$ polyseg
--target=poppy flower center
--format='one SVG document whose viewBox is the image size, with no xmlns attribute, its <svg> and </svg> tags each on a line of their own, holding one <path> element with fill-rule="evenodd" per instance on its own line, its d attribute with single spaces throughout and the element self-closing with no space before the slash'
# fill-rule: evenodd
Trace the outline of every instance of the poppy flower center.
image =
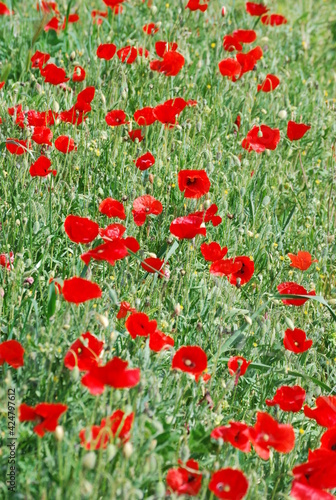
<svg viewBox="0 0 336 500">
<path fill-rule="evenodd" d="M 230 486 L 226 484 L 222 483 L 218 483 L 217 486 L 217 490 L 221 492 L 226 492 L 226 493 L 230 491 Z"/>
<path fill-rule="evenodd" d="M 295 341 L 294 344 L 297 348 L 299 346 L 299 342 Z"/>
<path fill-rule="evenodd" d="M 77 351 L 78 354 L 81 354 L 82 353 L 82 349 L 79 347 Z"/>
<path fill-rule="evenodd" d="M 194 362 L 189 359 L 183 359 L 183 361 L 185 365 L 186 366 L 190 368 L 193 368 L 197 365 Z"/>
<path fill-rule="evenodd" d="M 188 177 L 187 181 L 187 185 L 190 185 L 195 183 L 197 179 L 194 177 Z"/>
<path fill-rule="evenodd" d="M 265 434 L 263 435 L 263 439 L 265 442 L 269 441 L 269 435 Z"/>
<path fill-rule="evenodd" d="M 336 443 L 334 443 L 331 447 L 332 452 L 333 451 L 336 451 Z"/>
</svg>

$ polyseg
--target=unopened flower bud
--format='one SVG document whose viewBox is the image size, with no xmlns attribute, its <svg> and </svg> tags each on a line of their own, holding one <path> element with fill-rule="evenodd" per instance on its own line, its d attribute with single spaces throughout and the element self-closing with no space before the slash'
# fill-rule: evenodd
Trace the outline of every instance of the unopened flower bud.
<svg viewBox="0 0 336 500">
<path fill-rule="evenodd" d="M 60 425 L 58 425 L 55 430 L 54 435 L 55 433 L 55 437 L 60 443 L 63 440 L 64 436 L 64 430 L 62 426 Z"/>
<path fill-rule="evenodd" d="M 96 462 L 96 454 L 92 451 L 90 452 L 88 452 L 83 458 L 82 463 L 84 467 L 91 470 L 94 469 Z"/>
<path fill-rule="evenodd" d="M 281 119 L 286 119 L 287 117 L 287 111 L 285 110 L 280 110 L 278 114 L 278 117 Z"/>
<path fill-rule="evenodd" d="M 124 456 L 129 459 L 133 452 L 133 447 L 131 443 L 128 442 L 124 444 L 123 450 Z"/>
<path fill-rule="evenodd" d="M 105 328 L 107 328 L 109 325 L 109 321 L 107 317 L 103 315 L 97 313 L 96 316 L 97 321 Z"/>
<path fill-rule="evenodd" d="M 224 17 L 226 16 L 227 12 L 227 10 L 225 6 L 223 6 L 221 10 L 221 16 Z"/>
</svg>

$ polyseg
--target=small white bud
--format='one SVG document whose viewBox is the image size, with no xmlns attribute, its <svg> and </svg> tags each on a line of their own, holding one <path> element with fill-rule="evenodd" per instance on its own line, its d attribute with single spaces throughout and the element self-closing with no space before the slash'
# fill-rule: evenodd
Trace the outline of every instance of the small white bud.
<svg viewBox="0 0 336 500">
<path fill-rule="evenodd" d="M 133 447 L 131 443 L 128 442 L 124 444 L 123 450 L 124 456 L 129 459 L 133 452 Z"/>
<path fill-rule="evenodd" d="M 55 433 L 55 437 L 60 443 L 63 440 L 64 436 L 64 430 L 62 426 L 60 425 L 58 425 L 55 430 L 54 435 Z"/>
<path fill-rule="evenodd" d="M 278 114 L 278 117 L 281 119 L 286 119 L 287 117 L 287 111 L 285 110 L 280 110 Z"/>
<path fill-rule="evenodd" d="M 107 328 L 109 325 L 109 321 L 107 317 L 103 315 L 97 313 L 96 316 L 97 321 L 105 328 Z"/>
<path fill-rule="evenodd" d="M 94 469 L 94 468 L 96 464 L 96 454 L 92 451 L 90 452 L 88 452 L 83 458 L 82 463 L 84 467 L 91 470 Z"/>
</svg>

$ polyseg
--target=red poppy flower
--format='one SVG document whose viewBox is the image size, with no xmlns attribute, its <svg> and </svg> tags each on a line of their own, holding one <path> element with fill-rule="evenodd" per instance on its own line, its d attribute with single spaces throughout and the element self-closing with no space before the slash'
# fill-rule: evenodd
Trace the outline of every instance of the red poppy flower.
<svg viewBox="0 0 336 500">
<path fill-rule="evenodd" d="M 241 500 L 246 494 L 248 490 L 249 483 L 245 476 L 240 470 L 229 468 L 225 468 L 219 470 L 212 474 L 209 484 L 209 489 L 213 492 L 216 497 L 220 499 L 233 500 Z"/>
<path fill-rule="evenodd" d="M 89 111 L 88 107 L 94 98 L 95 94 L 95 87 L 91 86 L 87 87 L 80 92 L 77 96 L 75 107 L 76 109 L 84 111 Z"/>
<path fill-rule="evenodd" d="M 257 87 L 257 91 L 259 92 L 261 91 L 267 93 L 272 91 L 276 89 L 280 83 L 280 81 L 278 77 L 274 75 L 270 74 L 267 74 L 265 79 L 262 84 L 258 85 Z"/>
<path fill-rule="evenodd" d="M 293 121 L 289 121 L 287 127 L 287 135 L 290 141 L 299 140 L 305 135 L 307 131 L 311 129 L 311 126 L 306 125 L 303 123 L 297 123 Z"/>
<path fill-rule="evenodd" d="M 106 11 L 91 10 L 91 16 L 93 19 L 93 24 L 101 25 L 103 23 L 103 19 L 108 17 L 108 12 Z"/>
<path fill-rule="evenodd" d="M 261 3 L 247 2 L 246 3 L 246 12 L 252 16 L 261 16 L 267 13 L 269 10 L 265 5 Z"/>
<path fill-rule="evenodd" d="M 239 422 L 235 422 L 231 421 L 228 426 L 221 426 L 214 429 L 211 433 L 211 437 L 214 439 L 221 439 L 225 442 L 229 442 L 233 446 L 238 449 L 246 453 L 250 452 L 251 448 L 249 440 L 249 427 L 245 423 Z"/>
<path fill-rule="evenodd" d="M 181 54 L 176 51 L 166 51 L 163 56 L 163 60 L 155 60 L 150 63 L 150 70 L 155 71 L 165 74 L 167 76 L 176 76 L 180 72 L 183 67 L 185 63 L 185 58 Z"/>
<path fill-rule="evenodd" d="M 162 332 L 159 330 L 155 330 L 155 331 L 150 333 L 149 336 L 149 347 L 152 351 L 157 352 L 164 350 L 169 349 L 169 346 L 173 347 L 174 345 L 174 339 L 171 337 L 166 335 Z"/>
<path fill-rule="evenodd" d="M 279 129 L 273 129 L 265 125 L 258 126 L 254 126 L 248 133 L 246 139 L 244 139 L 241 146 L 249 151 L 253 150 L 259 154 L 267 149 L 271 150 L 275 150 L 280 140 L 280 133 Z"/>
<path fill-rule="evenodd" d="M 306 334 L 303 330 L 295 328 L 294 330 L 286 329 L 284 339 L 283 341 L 284 347 L 288 350 L 297 354 L 307 351 L 312 346 L 313 342 L 312 340 L 307 340 Z"/>
<path fill-rule="evenodd" d="M 119 126 L 124 125 L 128 123 L 126 120 L 126 115 L 124 111 L 122 110 L 113 110 L 109 112 L 108 112 L 105 118 L 107 125 L 112 126 Z"/>
<path fill-rule="evenodd" d="M 70 24 L 77 23 L 79 20 L 80 19 L 78 14 L 72 13 L 74 14 L 69 14 L 67 18 L 65 15 L 61 29 L 64 30 L 65 28 L 67 23 Z"/>
<path fill-rule="evenodd" d="M 292 484 L 292 488 L 289 496 L 295 500 L 333 500 L 336 498 L 332 495 L 320 489 L 312 487 L 308 484 L 303 483 L 298 480 L 294 480 Z"/>
<path fill-rule="evenodd" d="M 198 11 L 204 12 L 207 10 L 208 6 L 208 1 L 210 0 L 205 0 L 206 3 L 201 3 L 201 0 L 189 0 L 185 8 L 190 10 L 191 11 L 195 11 L 200 10 Z"/>
<path fill-rule="evenodd" d="M 43 144 L 51 146 L 52 144 L 51 140 L 52 140 L 53 135 L 52 131 L 48 128 L 44 126 L 41 127 L 37 126 L 39 127 L 34 127 L 34 131 L 32 136 L 31 138 L 35 143 L 39 144 Z"/>
<path fill-rule="evenodd" d="M 117 46 L 112 43 L 106 43 L 104 44 L 100 44 L 97 49 L 96 53 L 98 58 L 107 60 L 111 60 L 114 56 L 116 52 Z"/>
<path fill-rule="evenodd" d="M 50 63 L 45 66 L 40 68 L 41 75 L 44 79 L 44 83 L 49 83 L 53 85 L 58 85 L 66 82 L 70 79 L 66 77 L 66 73 L 64 69 L 57 67 L 54 63 Z"/>
<path fill-rule="evenodd" d="M 88 280 L 78 277 L 74 277 L 69 279 L 64 280 L 62 291 L 64 299 L 68 302 L 78 304 L 101 297 L 102 292 L 98 284 L 92 282 Z"/>
<path fill-rule="evenodd" d="M 68 215 L 64 222 L 64 229 L 70 240 L 76 243 L 81 243 L 86 244 L 91 242 L 98 236 L 99 226 L 96 222 L 90 220 L 90 219 L 73 215 Z"/>
<path fill-rule="evenodd" d="M 105 215 L 110 218 L 115 217 L 120 218 L 118 219 L 124 220 L 126 219 L 126 215 L 124 209 L 124 207 L 122 203 L 112 198 L 106 198 L 100 203 L 99 208 L 99 212 Z"/>
<path fill-rule="evenodd" d="M 85 447 L 85 449 L 90 450 L 106 449 L 107 445 L 113 441 L 113 438 L 117 437 L 124 443 L 129 440 L 131 428 L 134 420 L 134 413 L 131 413 L 125 417 L 125 413 L 121 410 L 116 410 L 113 414 L 106 419 L 102 419 L 100 425 L 96 425 L 92 426 L 88 437 L 87 434 L 86 429 L 82 429 L 79 434 L 81 445 Z"/>
<path fill-rule="evenodd" d="M 55 176 L 57 172 L 54 170 L 50 169 L 51 164 L 51 160 L 46 157 L 42 155 L 30 166 L 29 172 L 32 177 L 45 177 L 52 173 Z"/>
<path fill-rule="evenodd" d="M 138 142 L 142 142 L 145 136 L 143 135 L 142 134 L 142 130 L 140 129 L 135 129 L 127 132 L 130 138 L 133 142 L 137 142 L 135 141 L 138 140 Z"/>
<path fill-rule="evenodd" d="M 64 364 L 69 370 L 73 370 L 76 366 L 80 371 L 86 371 L 90 370 L 92 366 L 99 366 L 99 358 L 103 349 L 104 342 L 100 341 L 93 335 L 89 332 L 86 332 L 78 339 L 72 344 L 69 350 L 66 354 L 64 360 Z"/>
<path fill-rule="evenodd" d="M 315 404 L 316 408 L 312 409 L 305 405 L 304 409 L 304 413 L 306 417 L 314 419 L 318 425 L 329 428 L 336 426 L 336 396 L 319 396 L 316 400 Z"/>
<path fill-rule="evenodd" d="M 173 220 L 170 226 L 170 232 L 179 239 L 191 239 L 198 235 L 206 236 L 206 228 L 200 226 L 203 222 L 203 217 L 198 215 L 191 214 L 186 216 L 179 217 Z"/>
<path fill-rule="evenodd" d="M 169 51 L 173 52 L 177 50 L 178 46 L 178 44 L 174 42 L 171 42 L 159 41 L 155 43 L 155 48 L 156 52 L 159 57 L 163 58 L 164 54 Z"/>
<path fill-rule="evenodd" d="M 7 139 L 6 140 L 6 148 L 11 154 L 20 155 L 24 154 L 29 149 L 30 145 L 27 140 L 21 140 L 14 138 L 9 138 Z"/>
<path fill-rule="evenodd" d="M 146 153 L 138 158 L 137 160 L 133 160 L 139 170 L 144 171 L 146 170 L 155 164 L 155 159 L 153 155 L 149 152 Z"/>
<path fill-rule="evenodd" d="M 142 57 L 148 58 L 150 54 L 148 50 L 144 48 L 140 47 L 137 48 L 138 52 L 138 54 L 141 58 Z"/>
<path fill-rule="evenodd" d="M 160 275 L 164 275 L 163 271 L 161 271 L 162 268 L 164 263 L 164 259 L 155 258 L 153 257 L 149 257 L 144 260 L 141 264 L 141 266 L 146 272 L 151 273 L 159 273 Z"/>
<path fill-rule="evenodd" d="M 116 261 L 124 258 L 129 255 L 128 250 L 129 246 L 128 244 L 128 239 L 117 238 L 112 241 L 105 242 L 81 255 L 81 258 L 86 265 L 89 265 L 91 259 L 99 261 L 107 261 L 110 265 L 114 266 Z M 130 247 L 132 251 L 138 251 L 140 247 L 137 242 L 133 237 L 131 240 L 136 242 L 136 249 L 133 244 Z"/>
<path fill-rule="evenodd" d="M 238 377 L 243 376 L 246 372 L 248 367 L 251 363 L 251 361 L 247 361 L 244 357 L 238 356 L 234 356 L 230 358 L 228 362 L 228 366 L 229 372 L 231 376 L 236 375 L 236 377 Z"/>
<path fill-rule="evenodd" d="M 11 251 L 9 255 L 5 254 L 4 253 L 0 254 L 0 265 L 1 267 L 5 267 L 8 270 L 10 270 L 14 261 L 14 255 L 12 251 Z"/>
<path fill-rule="evenodd" d="M 305 399 L 306 393 L 304 389 L 297 385 L 292 387 L 290 386 L 283 386 L 277 389 L 276 393 L 272 400 L 266 399 L 266 406 L 272 406 L 279 405 L 280 409 L 284 411 L 296 412 L 300 411 L 303 405 Z"/>
<path fill-rule="evenodd" d="M 146 314 L 142 312 L 132 312 L 132 314 L 128 317 L 126 321 L 125 326 L 127 330 L 130 334 L 133 339 L 139 336 L 147 337 L 150 333 L 154 333 L 157 327 L 157 322 L 154 320 L 150 320 Z"/>
<path fill-rule="evenodd" d="M 32 429 L 39 437 L 43 437 L 46 432 L 54 432 L 58 424 L 58 421 L 62 414 L 66 412 L 68 408 L 67 405 L 62 404 L 58 403 L 42 403 L 38 404 L 34 407 L 29 406 L 24 403 L 19 406 L 19 422 L 33 421 L 37 421 L 39 423 Z"/>
<path fill-rule="evenodd" d="M 77 151 L 77 147 L 74 142 L 73 138 L 72 138 L 68 136 L 62 136 L 64 135 L 60 136 L 56 139 L 54 144 L 56 149 L 61 152 L 65 154 L 72 152 L 73 150 Z"/>
<path fill-rule="evenodd" d="M 263 54 L 262 49 L 258 46 L 246 53 L 243 53 L 239 52 L 236 56 L 236 58 L 241 67 L 241 71 L 239 77 L 240 78 L 246 73 L 254 70 L 255 66 L 257 62 L 261 58 Z"/>
<path fill-rule="evenodd" d="M 198 472 L 199 468 L 198 462 L 194 460 L 187 460 L 185 467 L 182 463 L 180 467 L 169 469 L 167 473 L 166 480 L 167 485 L 170 491 L 180 495 L 197 496 L 201 488 L 202 482 L 202 474 Z"/>
<path fill-rule="evenodd" d="M 110 225 L 105 228 L 100 228 L 99 230 L 99 234 L 105 242 L 106 241 L 112 241 L 116 239 L 122 238 L 123 234 L 125 233 L 126 229 L 122 224 L 115 223 Z"/>
<path fill-rule="evenodd" d="M 293 428 L 290 424 L 280 424 L 268 414 L 264 412 L 257 412 L 257 420 L 255 426 L 249 428 L 250 439 L 256 452 L 262 459 L 267 460 L 269 459 L 270 452 L 270 448 L 273 448 L 277 451 L 283 453 L 289 453 L 294 448 L 295 440 L 295 436 Z"/>
<path fill-rule="evenodd" d="M 50 19 L 50 20 L 44 27 L 44 31 L 47 32 L 51 30 L 56 31 L 57 31 L 61 28 L 59 24 L 59 20 L 57 16 L 55 16 Z"/>
<path fill-rule="evenodd" d="M 155 116 L 154 111 L 155 108 L 149 107 L 145 107 L 144 109 L 138 110 L 134 113 L 134 119 L 139 126 L 148 126 L 154 123 L 157 119 Z"/>
<path fill-rule="evenodd" d="M 242 44 L 239 41 L 234 35 L 225 35 L 223 39 L 223 47 L 225 51 L 232 52 L 236 50 L 240 52 L 243 48 Z"/>
<path fill-rule="evenodd" d="M 121 319 L 127 316 L 128 312 L 136 312 L 136 309 L 131 307 L 129 303 L 125 301 L 123 301 L 120 303 L 120 307 L 117 315 L 117 319 Z"/>
<path fill-rule="evenodd" d="M 155 118 L 163 124 L 168 125 L 175 125 L 177 122 L 177 118 L 181 111 L 180 107 L 175 102 L 171 100 L 159 105 L 155 107 L 153 111 Z"/>
<path fill-rule="evenodd" d="M 277 286 L 277 289 L 281 295 L 301 295 L 316 296 L 315 290 L 309 292 L 302 286 L 294 282 L 286 282 Z M 283 304 L 287 305 L 300 306 L 310 299 L 306 298 L 298 299 L 282 299 Z"/>
<path fill-rule="evenodd" d="M 10 16 L 14 14 L 14 10 L 10 11 L 6 5 L 2 2 L 0 2 L 0 15 L 5 16 Z"/>
<path fill-rule="evenodd" d="M 119 4 L 123 3 L 126 0 L 103 0 L 104 4 L 112 9 L 119 6 Z"/>
<path fill-rule="evenodd" d="M 318 260 L 316 259 L 312 260 L 312 257 L 310 253 L 306 251 L 299 251 L 297 255 L 290 253 L 288 255 L 292 262 L 290 266 L 299 269 L 303 271 L 307 270 L 314 262 L 318 262 Z"/>
<path fill-rule="evenodd" d="M 117 55 L 120 61 L 127 64 L 131 64 L 136 60 L 138 52 L 136 48 L 136 47 L 131 46 L 127 46 L 117 51 Z"/>
<path fill-rule="evenodd" d="M 105 386 L 109 386 L 117 389 L 130 388 L 136 386 L 140 380 L 140 368 L 128 369 L 128 362 L 116 357 L 115 357 L 103 366 L 94 366 L 81 378 L 81 384 L 88 388 L 89 392 L 94 395 L 103 394 Z"/>
<path fill-rule="evenodd" d="M 225 275 L 228 279 L 231 284 L 237 286 L 237 285 L 242 286 L 250 281 L 254 273 L 254 263 L 249 257 L 245 256 L 240 256 L 233 259 L 226 259 L 215 262 L 211 265 L 210 269 L 210 273 L 216 276 L 220 276 Z"/>
<path fill-rule="evenodd" d="M 201 375 L 207 368 L 207 358 L 206 354 L 202 348 L 198 346 L 181 346 L 176 352 L 173 357 L 172 362 L 172 369 L 177 369 L 195 376 L 195 379 L 197 382 Z"/>
<path fill-rule="evenodd" d="M 256 40 L 257 36 L 255 31 L 254 30 L 250 30 L 238 29 L 233 32 L 233 36 L 240 42 L 244 44 L 248 44 L 252 43 Z"/>
<path fill-rule="evenodd" d="M 270 15 L 266 14 L 261 17 L 261 20 L 262 24 L 272 26 L 277 26 L 285 24 L 287 24 L 287 20 L 284 16 L 276 14 L 272 14 Z"/>
<path fill-rule="evenodd" d="M 203 170 L 181 170 L 178 174 L 178 184 L 180 191 L 184 191 L 184 198 L 200 198 L 205 194 L 209 192 L 211 184 L 206 172 Z"/>
<path fill-rule="evenodd" d="M 45 64 L 46 64 L 49 59 L 50 59 L 50 55 L 48 53 L 44 53 L 37 50 L 36 50 L 34 54 L 31 58 L 32 66 L 32 68 L 40 68 Z"/>
<path fill-rule="evenodd" d="M 139 197 L 134 200 L 133 205 L 132 216 L 133 214 L 134 221 L 137 226 L 141 226 L 145 223 L 147 215 L 158 215 L 162 213 L 163 207 L 160 201 L 156 200 L 155 198 L 150 195 L 145 195 Z"/>
<path fill-rule="evenodd" d="M 223 60 L 217 65 L 219 66 L 219 70 L 222 76 L 226 76 L 234 82 L 239 78 L 241 74 L 242 68 L 240 64 L 237 60 L 230 58 L 228 58 Z"/>
<path fill-rule="evenodd" d="M 221 247 L 217 242 L 213 242 L 208 244 L 206 243 L 201 244 L 200 247 L 201 252 L 205 260 L 208 261 L 212 262 L 220 260 L 224 258 L 228 251 L 228 248 L 226 247 L 221 248 Z"/>
<path fill-rule="evenodd" d="M 212 222 L 213 226 L 215 227 L 222 223 L 222 217 L 221 217 L 215 214 L 218 212 L 218 208 L 216 204 L 212 204 L 206 211 L 204 215 L 204 221 L 205 223 Z"/>
<path fill-rule="evenodd" d="M 54 125 L 55 123 L 55 118 L 57 118 L 57 113 L 54 112 L 50 110 L 48 111 L 41 112 L 34 110 L 29 110 L 27 113 L 27 118 L 28 124 L 29 126 L 38 127 L 45 127 L 48 125 Z"/>
<path fill-rule="evenodd" d="M 75 82 L 80 82 L 84 80 L 86 76 L 86 73 L 83 67 L 76 65 L 74 68 L 72 79 Z"/>
<path fill-rule="evenodd" d="M 156 34 L 159 30 L 159 26 L 152 22 L 153 23 L 151 23 L 144 25 L 142 29 L 144 33 L 148 35 L 152 35 Z"/>
<path fill-rule="evenodd" d="M 336 456 L 335 452 L 323 449 L 318 449 L 313 451 L 309 451 L 308 458 L 308 462 L 295 466 L 292 472 L 297 480 L 305 485 L 309 485 L 311 488 L 324 489 L 334 489 L 336 486 Z M 315 497 L 309 497 L 309 500 L 313 498 L 320 500 L 325 497 L 319 496 Z"/>
<path fill-rule="evenodd" d="M 1 343 L 0 346 L 0 366 L 4 364 L 5 362 L 11 366 L 16 369 L 24 365 L 24 358 L 23 360 L 25 350 L 19 342 L 15 340 L 9 340 Z"/>
<path fill-rule="evenodd" d="M 320 448 L 335 452 L 336 450 L 336 427 L 331 427 L 326 431 L 324 433 L 320 439 L 321 444 Z"/>
</svg>

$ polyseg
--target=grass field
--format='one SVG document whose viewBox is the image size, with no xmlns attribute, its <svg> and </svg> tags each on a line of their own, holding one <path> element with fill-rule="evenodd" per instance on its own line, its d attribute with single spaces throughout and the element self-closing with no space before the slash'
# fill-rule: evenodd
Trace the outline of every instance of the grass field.
<svg viewBox="0 0 336 500">
<path fill-rule="evenodd" d="M 201 499 L 328 499 L 336 486 L 336 453 L 330 444 L 316 481 L 296 475 L 298 485 L 290 497 L 294 466 L 307 462 L 309 450 L 319 449 L 321 434 L 336 425 L 336 399 L 327 398 L 328 425 L 321 425 L 305 411 L 289 412 L 265 404 L 281 386 L 301 386 L 305 391 L 305 405 L 314 409 L 316 398 L 335 395 L 336 381 L 335 190 L 336 16 L 332 0 L 266 1 L 271 13 L 284 15 L 288 22 L 278 26 L 264 25 L 259 17 L 249 15 L 242 0 L 226 0 L 224 17 L 222 1 L 210 0 L 206 11 L 185 9 L 188 0 L 147 1 L 131 0 L 118 5 L 123 9 L 117 15 L 100 0 L 58 1 L 59 14 L 37 10 L 35 1 L 6 0 L 7 8 L 15 14 L 0 16 L 0 80 L 6 83 L 0 91 L 0 207 L 0 263 L 0 342 L 17 339 L 24 349 L 24 365 L 16 369 L 5 362 L 1 367 L 1 399 L 0 498 L 34 499 L 149 499 L 174 498 L 184 493 L 167 482 L 167 472 L 192 459 L 198 462 L 201 475 L 190 475 L 187 484 L 201 483 L 194 497 Z M 115 389 L 106 383 L 104 392 L 96 396 L 80 382 L 85 372 L 67 369 L 63 360 L 71 345 L 87 331 L 104 343 L 101 365 L 117 356 L 140 370 L 140 382 L 130 389 Z M 254 444 L 248 454 L 210 435 L 214 428 L 236 421 L 255 427 L 257 412 L 265 412 L 295 433 L 295 446 L 285 454 L 272 449 L 268 460 L 257 455 Z M 68 215 L 89 218 L 103 228 L 119 222 L 126 227 L 125 236 L 136 238 L 141 248 L 114 263 L 92 259 L 87 266 L 80 256 L 104 241 L 99 237 L 89 244 L 71 242 L 63 227 Z M 8 151 L 17 148 L 17 139 L 31 139 L 34 130 L 28 123 L 28 110 L 61 112 L 72 108 L 80 91 L 88 87 L 96 88 L 90 111 L 79 126 L 55 118 L 50 146 L 32 141 L 20 155 Z M 260 45 L 264 55 L 236 82 L 220 74 L 218 63 L 237 54 L 223 49 L 223 37 L 239 29 L 256 30 L 257 40 L 242 47 L 244 53 Z M 246 284 L 232 285 L 226 277 L 211 274 L 199 246 L 213 241 L 228 249 L 226 260 L 245 255 L 254 261 L 254 274 Z M 157 323 L 157 329 L 174 340 L 174 345 L 153 353 L 147 333 L 134 339 L 117 315 L 122 300 Z M 79 437 L 80 431 L 101 423 L 119 409 L 127 414 L 135 413 L 128 440 L 108 433 L 106 446 L 84 447 Z M 180 240 L 170 232 L 172 220 L 207 208 L 216 203 L 222 224 L 206 223 L 207 234 Z M 180 112 L 177 125 L 166 126 L 160 121 L 139 128 L 134 118 L 134 112 L 178 97 L 193 101 Z M 20 422 L 21 403 L 34 407 L 43 402 L 68 405 L 52 431 L 38 437 L 33 427 L 42 420 Z M 207 356 L 205 380 L 172 368 L 172 357 L 183 346 L 200 346 Z M 150 69 L 150 61 L 156 60 L 155 42 L 176 42 L 185 64 L 175 77 Z M 79 276 L 100 285 L 102 297 L 76 305 L 58 293 L 64 280 Z M 252 128 L 262 124 L 281 130 L 277 148 L 259 153 L 242 148 L 242 142 Z M 179 188 L 178 173 L 185 170 L 204 170 L 212 185 L 200 198 L 186 198 Z M 31 58 L 36 50 L 50 54 L 50 62 L 63 69 L 71 80 L 59 85 L 43 82 L 43 66 L 32 68 Z M 108 61 L 95 55 L 101 43 L 147 48 L 150 57 L 139 56 L 129 65 L 116 55 Z M 276 288 L 283 282 L 295 282 L 316 293 L 300 307 L 284 305 Z M 142 226 L 136 225 L 132 213 L 134 199 L 149 194 L 162 203 L 162 213 L 149 216 Z M 208 485 L 215 471 L 229 468 L 240 470 L 249 482 L 245 497 L 241 480 L 233 485 L 220 484 L 216 494 Z M 283 346 L 285 330 L 302 329 L 313 343 L 310 349 L 297 355 Z M 109 218 L 98 210 L 102 201 L 109 197 L 123 203 L 126 219 Z M 10 430 L 16 437 L 15 492 L 7 488 Z M 41 154 L 50 159 L 57 175 L 31 176 L 30 167 Z M 317 261 L 304 271 L 292 266 L 288 254 L 307 250 Z M 165 277 L 145 271 L 140 264 L 150 256 L 165 259 Z M 312 126 L 300 140 L 290 141 L 287 135 L 288 120 Z M 239 355 L 251 362 L 245 374 L 229 374 L 228 359 Z M 77 148 L 65 155 L 55 147 L 55 138 L 66 135 L 72 137 Z M 269 73 L 278 76 L 281 84 L 271 92 L 256 92 Z M 104 117 L 112 110 L 125 111 L 125 125 L 108 126 Z M 155 157 L 155 165 L 141 172 L 133 162 L 148 151 Z M 87 73 L 83 82 L 74 82 L 71 75 L 79 64 Z M 140 128 L 145 140 L 133 142 L 127 132 Z M 91 14 L 92 9 L 109 12 L 100 25 Z M 142 27 L 150 22 L 159 23 L 156 34 L 146 34 Z M 43 29 L 56 14 L 60 30 Z M 63 18 L 77 12 L 79 22 L 67 22 L 61 30 Z M 21 103 L 23 109 L 7 112 Z"/>
</svg>

